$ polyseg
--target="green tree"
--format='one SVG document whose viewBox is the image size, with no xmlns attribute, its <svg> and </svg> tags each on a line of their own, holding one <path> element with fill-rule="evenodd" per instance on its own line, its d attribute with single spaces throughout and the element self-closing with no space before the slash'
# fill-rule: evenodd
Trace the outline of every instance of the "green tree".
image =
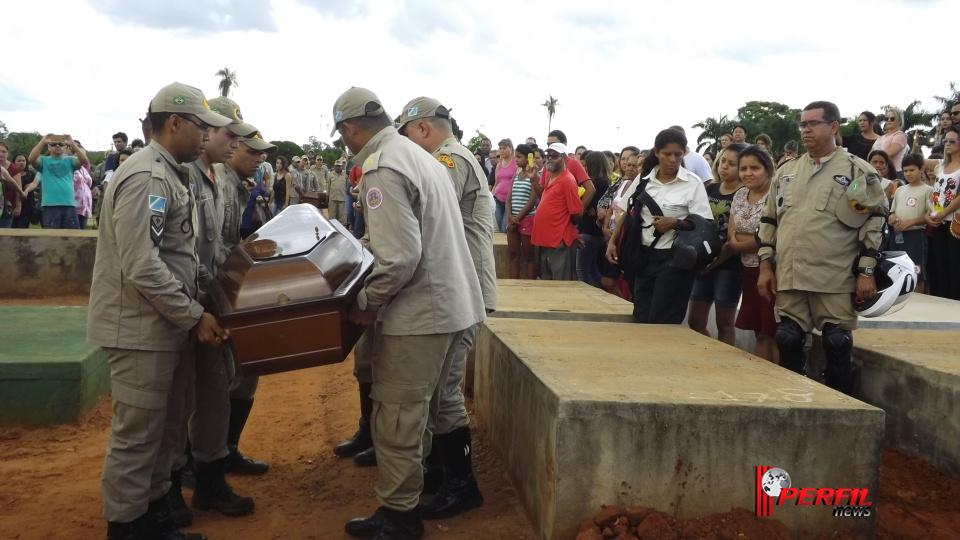
<svg viewBox="0 0 960 540">
<path fill-rule="evenodd" d="M 271 160 L 275 160 L 277 156 L 284 156 L 288 162 L 291 162 L 293 157 L 303 155 L 305 152 L 302 146 L 290 141 L 270 141 L 270 143 L 276 146 L 275 150 L 271 151 L 268 155 Z"/>
<path fill-rule="evenodd" d="M 216 72 L 215 75 L 221 78 L 218 84 L 218 89 L 222 97 L 227 97 L 232 89 L 232 88 L 238 86 L 236 72 L 224 67 Z"/>
<path fill-rule="evenodd" d="M 797 126 L 800 120 L 801 111 L 777 102 L 755 101 L 748 101 L 744 106 L 738 109 L 738 123 L 747 127 L 748 139 L 749 144 L 761 133 L 765 133 L 771 137 L 773 144 L 771 151 L 775 155 L 782 150 L 785 144 L 790 141 L 799 141 L 799 130 Z"/>
<path fill-rule="evenodd" d="M 458 142 L 462 143 L 462 138 L 464 133 L 458 124 L 455 118 L 451 117 L 452 131 Z"/>
<path fill-rule="evenodd" d="M 548 132 L 552 130 L 552 120 L 555 115 L 556 111 L 556 107 L 559 106 L 558 99 L 551 95 L 549 96 L 542 105 L 547 109 L 548 115 Z"/>
<path fill-rule="evenodd" d="M 476 130 L 476 135 L 469 140 L 465 146 L 470 149 L 471 152 L 475 154 L 479 152 L 481 144 L 484 139 L 489 139 L 489 137 L 478 130 Z"/>
<path fill-rule="evenodd" d="M 960 103 L 960 90 L 958 90 L 955 82 L 951 81 L 949 84 L 949 93 L 945 96 L 934 96 L 934 98 L 940 105 L 940 112 L 948 111 L 955 104 Z"/>
<path fill-rule="evenodd" d="M 308 138 L 308 142 L 302 146 L 307 150 L 314 150 L 315 152 L 321 149 L 322 143 L 316 136 L 312 135 Z"/>
<path fill-rule="evenodd" d="M 696 150 L 698 153 L 704 151 L 709 151 L 715 156 L 720 147 L 720 140 L 723 135 L 731 133 L 735 122 L 729 119 L 727 115 L 722 115 L 718 118 L 709 117 L 693 125 L 691 127 L 701 129 L 702 133 L 698 136 Z"/>
<path fill-rule="evenodd" d="M 0 140 L 2 140 L 6 139 L 6 138 L 9 133 L 6 125 L 4 121 L 0 121 Z"/>
<path fill-rule="evenodd" d="M 11 149 L 9 159 L 13 159 L 16 154 L 21 153 L 28 155 L 30 152 L 43 137 L 37 132 L 12 132 L 6 136 L 5 140 Z"/>
</svg>

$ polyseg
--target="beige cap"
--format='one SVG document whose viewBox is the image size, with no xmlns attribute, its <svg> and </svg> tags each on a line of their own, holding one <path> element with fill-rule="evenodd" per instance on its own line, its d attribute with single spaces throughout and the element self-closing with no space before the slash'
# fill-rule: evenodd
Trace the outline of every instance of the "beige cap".
<svg viewBox="0 0 960 540">
<path fill-rule="evenodd" d="M 267 151 L 276 148 L 276 146 L 264 140 L 260 132 L 255 127 L 251 126 L 254 130 L 253 133 L 246 136 L 239 136 L 238 141 L 256 150 Z"/>
<path fill-rule="evenodd" d="M 227 127 L 232 133 L 238 136 L 249 136 L 258 130 L 255 127 L 244 122 L 239 106 L 235 101 L 225 97 L 219 97 L 210 99 L 208 103 L 212 112 L 217 113 L 230 119 L 231 123 Z"/>
<path fill-rule="evenodd" d="M 150 103 L 149 112 L 158 113 L 192 114 L 197 116 L 200 120 L 213 127 L 224 127 L 231 123 L 231 119 L 216 113 L 212 112 L 201 90 L 181 83 L 173 83 L 161 89 Z"/>
<path fill-rule="evenodd" d="M 301 157 L 299 156 L 293 156 L 291 161 L 293 162 L 291 163 L 297 163 L 301 162 Z"/>
<path fill-rule="evenodd" d="M 869 173 L 864 179 L 848 180 L 850 183 L 838 201 L 835 210 L 835 214 L 840 221 L 849 227 L 856 228 L 862 227 L 872 214 L 879 213 L 885 213 L 886 198 L 883 190 L 880 186 L 878 178 L 875 174 Z M 842 181 L 844 178 L 835 178 L 836 181 Z"/>
<path fill-rule="evenodd" d="M 330 134 L 331 138 L 337 131 L 337 125 L 341 122 L 353 118 L 368 116 L 376 116 L 384 113 L 384 109 L 378 97 L 371 91 L 367 89 L 359 87 L 352 87 L 339 96 L 336 101 L 333 108 L 334 127 Z"/>
<path fill-rule="evenodd" d="M 419 97 L 408 103 L 404 108 L 402 113 L 397 122 L 397 129 L 402 130 L 405 125 L 412 121 L 431 117 L 450 118 L 450 111 L 437 100 L 429 97 Z"/>
</svg>

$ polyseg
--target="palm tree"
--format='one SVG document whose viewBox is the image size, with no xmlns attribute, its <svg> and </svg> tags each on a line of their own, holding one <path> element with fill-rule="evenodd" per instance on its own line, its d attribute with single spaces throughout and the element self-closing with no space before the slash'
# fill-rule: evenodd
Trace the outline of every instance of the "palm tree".
<svg viewBox="0 0 960 540">
<path fill-rule="evenodd" d="M 702 129 L 702 133 L 697 137 L 697 152 L 701 152 L 705 148 L 716 154 L 720 146 L 720 138 L 725 134 L 731 133 L 734 123 L 727 115 L 721 115 L 719 119 L 715 118 L 709 117 L 693 125 L 692 127 Z"/>
<path fill-rule="evenodd" d="M 227 97 L 229 94 L 232 88 L 238 86 L 236 75 L 236 71 L 232 71 L 226 67 L 219 70 L 215 75 L 221 78 L 218 86 L 221 97 Z"/>
<path fill-rule="evenodd" d="M 541 105 L 546 107 L 548 112 L 548 132 L 552 130 L 552 119 L 556 112 L 556 108 L 559 104 L 558 102 L 558 98 L 556 98 L 551 95 L 549 95 L 548 99 Z"/>
<path fill-rule="evenodd" d="M 934 96 L 934 99 L 938 101 L 941 106 L 941 111 L 948 111 L 955 104 L 960 103 L 960 90 L 958 90 L 955 82 L 951 81 L 949 84 L 949 92 L 947 96 Z"/>
</svg>

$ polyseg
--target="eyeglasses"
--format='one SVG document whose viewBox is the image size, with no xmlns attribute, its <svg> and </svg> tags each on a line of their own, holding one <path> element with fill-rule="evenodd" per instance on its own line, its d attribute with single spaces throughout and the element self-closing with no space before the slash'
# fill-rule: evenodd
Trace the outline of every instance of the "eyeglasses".
<svg viewBox="0 0 960 540">
<path fill-rule="evenodd" d="M 194 120 L 186 116 L 181 116 L 181 118 L 195 125 L 202 130 L 205 131 L 212 127 L 201 121 Z"/>
<path fill-rule="evenodd" d="M 797 124 L 800 130 L 806 129 L 807 127 L 814 128 L 824 124 L 831 124 L 833 121 L 817 120 L 812 120 L 810 121 L 802 121 Z"/>
<path fill-rule="evenodd" d="M 943 140 L 944 145 L 949 144 L 956 144 L 958 143 L 958 139 L 950 139 L 948 138 Z"/>
<path fill-rule="evenodd" d="M 885 120 L 889 122 L 893 122 L 899 120 L 895 117 L 886 117 Z"/>
</svg>

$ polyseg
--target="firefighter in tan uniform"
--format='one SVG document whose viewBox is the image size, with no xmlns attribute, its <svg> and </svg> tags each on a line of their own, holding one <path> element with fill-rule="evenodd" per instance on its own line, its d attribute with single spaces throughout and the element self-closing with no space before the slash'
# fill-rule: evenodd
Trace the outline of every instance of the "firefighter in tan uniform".
<svg viewBox="0 0 960 540">
<path fill-rule="evenodd" d="M 226 339 L 216 319 L 196 301 L 199 262 L 196 250 L 196 208 L 185 163 L 197 160 L 209 138 L 208 127 L 225 127 L 231 120 L 211 112 L 200 90 L 176 82 L 164 88 L 152 99 L 148 112 L 154 128 L 154 138 L 147 147 L 131 156 L 116 172 L 105 193 L 92 283 L 88 325 L 88 341 L 103 347 L 110 367 L 113 404 L 113 417 L 102 477 L 104 514 L 108 521 L 107 539 L 184 538 L 170 517 L 166 502 L 172 464 L 184 448 L 183 429 L 192 399 L 194 370 L 191 339 L 215 345 Z"/>
<path fill-rule="evenodd" d="M 380 506 L 372 516 L 351 521 L 344 529 L 356 537 L 400 540 L 423 538 L 423 526 L 418 505 L 423 484 L 422 443 L 427 425 L 431 400 L 438 400 L 465 330 L 485 319 L 482 291 L 464 236 L 457 195 L 443 166 L 420 148 L 398 134 L 377 97 L 369 90 L 353 87 L 340 96 L 333 107 L 336 128 L 362 168 L 361 194 L 369 235 L 369 248 L 376 260 L 349 316 L 359 324 L 373 325 L 372 403 L 371 424 L 379 478 L 376 493 Z"/>
<path fill-rule="evenodd" d="M 482 169 L 472 153 L 458 142 L 453 134 L 449 110 L 434 98 L 420 97 L 405 105 L 397 124 L 399 132 L 433 155 L 444 166 L 456 191 L 466 240 L 481 287 L 486 312 L 495 311 L 497 290 L 493 244 L 494 217 L 491 212 L 492 198 Z M 439 402 L 431 404 L 428 436 L 424 442 L 424 451 L 427 455 L 427 476 L 434 475 L 443 480 L 436 495 L 422 506 L 423 519 L 448 518 L 482 504 L 483 499 L 472 473 L 469 419 L 460 387 L 465 372 L 467 357 L 479 327 L 479 323 L 466 330 L 457 350 L 448 378 L 442 382 Z M 431 456 L 438 456 L 443 468 L 431 467 Z"/>
<path fill-rule="evenodd" d="M 821 330 L 827 365 L 823 375 L 827 386 L 849 394 L 855 382 L 852 362 L 852 331 L 858 327 L 853 301 L 870 301 L 877 293 L 873 273 L 879 259 L 883 224 L 886 218 L 886 201 L 878 174 L 869 164 L 836 146 L 835 138 L 841 117 L 835 104 L 819 101 L 807 106 L 802 113 L 800 125 L 802 141 L 808 153 L 786 163 L 777 171 L 771 186 L 771 195 L 762 211 L 758 237 L 760 264 L 759 292 L 768 299 L 775 295 L 775 314 L 779 324 L 775 336 L 780 354 L 780 366 L 803 374 L 805 363 L 804 343 L 806 335 L 815 328 Z"/>
</svg>

